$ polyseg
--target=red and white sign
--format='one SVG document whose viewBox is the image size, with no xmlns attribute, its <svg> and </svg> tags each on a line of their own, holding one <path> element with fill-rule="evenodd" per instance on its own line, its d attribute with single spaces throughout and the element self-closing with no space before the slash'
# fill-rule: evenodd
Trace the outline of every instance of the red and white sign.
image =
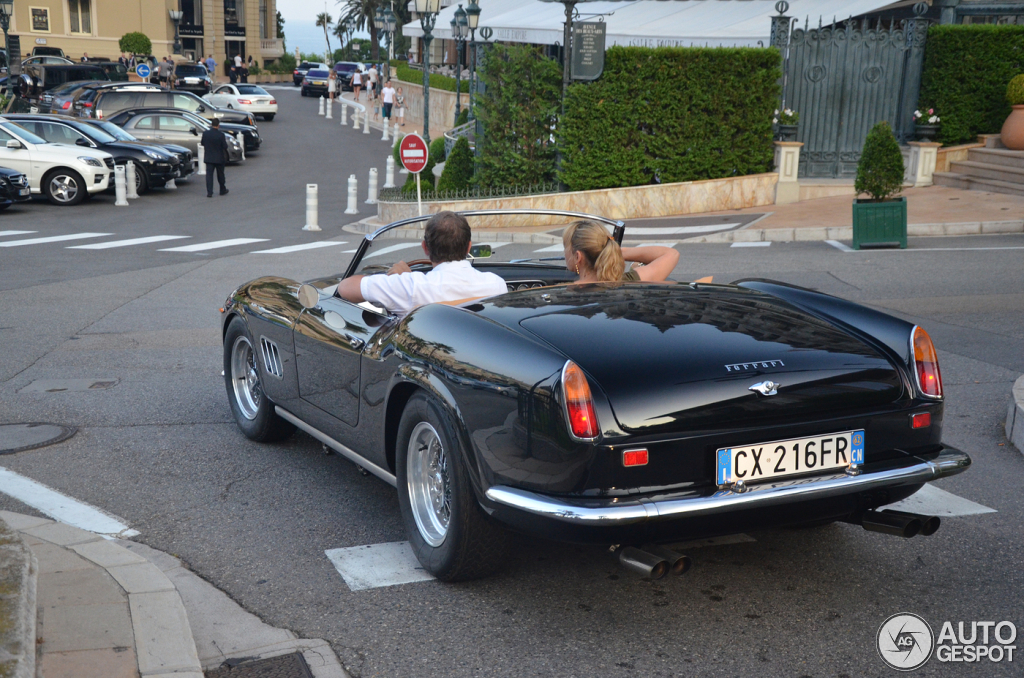
<svg viewBox="0 0 1024 678">
<path fill-rule="evenodd" d="M 412 133 L 405 136 L 400 143 L 399 154 L 402 163 L 406 170 L 414 174 L 418 174 L 426 167 L 428 158 L 428 149 L 426 144 L 422 137 L 415 133 Z"/>
</svg>

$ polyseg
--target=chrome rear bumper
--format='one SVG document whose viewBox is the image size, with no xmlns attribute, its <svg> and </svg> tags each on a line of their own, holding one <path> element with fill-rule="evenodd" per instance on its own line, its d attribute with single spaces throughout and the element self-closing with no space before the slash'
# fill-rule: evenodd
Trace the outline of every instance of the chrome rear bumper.
<svg viewBox="0 0 1024 678">
<path fill-rule="evenodd" d="M 750 487 L 741 492 L 725 489 L 708 496 L 690 494 L 686 496 L 670 495 L 648 498 L 581 499 L 573 501 L 505 486 L 493 486 L 486 491 L 486 497 L 492 502 L 532 514 L 575 525 L 593 527 L 620 526 L 654 520 L 700 517 L 845 495 L 884 488 L 919 484 L 961 473 L 971 465 L 971 459 L 966 453 L 945 446 L 936 458 L 906 466 L 875 471 L 866 470 L 858 475 L 828 476 L 824 478 L 810 478 Z"/>
</svg>

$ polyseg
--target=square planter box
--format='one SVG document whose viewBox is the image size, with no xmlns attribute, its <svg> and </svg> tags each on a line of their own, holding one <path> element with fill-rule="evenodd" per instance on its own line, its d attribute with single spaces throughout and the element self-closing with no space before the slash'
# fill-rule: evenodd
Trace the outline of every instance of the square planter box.
<svg viewBox="0 0 1024 678">
<path fill-rule="evenodd" d="M 907 245 L 907 207 L 905 197 L 881 201 L 866 199 L 853 201 L 853 249 L 860 249 L 863 245 L 875 246 L 897 246 L 905 249 Z"/>
</svg>

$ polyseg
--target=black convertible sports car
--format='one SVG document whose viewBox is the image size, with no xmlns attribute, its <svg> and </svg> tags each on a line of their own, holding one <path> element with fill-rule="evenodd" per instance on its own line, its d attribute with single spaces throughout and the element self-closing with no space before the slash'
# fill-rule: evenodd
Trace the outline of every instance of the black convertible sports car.
<svg viewBox="0 0 1024 678">
<path fill-rule="evenodd" d="M 744 280 L 728 285 L 696 282 L 575 284 L 563 261 L 474 259 L 473 265 L 504 277 L 510 290 L 503 296 L 419 307 L 401 321 L 368 303 L 356 305 L 332 295 L 338 281 L 356 273 L 382 272 L 409 247 L 388 238 L 428 218 L 420 217 L 390 224 L 364 238 L 345 273 L 302 283 L 278 277 L 262 277 L 233 290 L 223 309 L 224 373 L 230 406 L 241 430 L 254 441 L 280 440 L 297 427 L 398 489 L 401 512 L 413 548 L 425 569 L 444 581 L 487 575 L 502 563 L 506 528 L 549 538 L 617 545 L 621 562 L 649 576 L 687 569 L 687 560 L 657 544 L 767 528 L 842 520 L 905 537 L 935 532 L 939 519 L 882 509 L 915 493 L 926 482 L 965 471 L 971 458 L 941 442 L 943 391 L 936 351 L 924 329 L 863 306 L 808 289 L 765 280 Z M 606 225 L 621 243 L 624 223 L 571 212 L 517 211 L 514 218 L 590 218 Z M 532 229 L 533 242 L 560 242 L 540 230 Z M 511 212 L 465 212 L 472 225 L 475 216 Z M 409 262 L 414 270 L 427 270 L 429 261 Z"/>
</svg>

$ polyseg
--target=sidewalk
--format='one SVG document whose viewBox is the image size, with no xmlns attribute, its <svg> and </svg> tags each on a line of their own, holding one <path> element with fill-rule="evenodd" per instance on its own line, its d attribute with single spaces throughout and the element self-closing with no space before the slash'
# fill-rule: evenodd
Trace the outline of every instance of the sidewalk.
<svg viewBox="0 0 1024 678">
<path fill-rule="evenodd" d="M 403 135 L 416 132 L 422 135 L 422 126 L 407 122 L 404 127 L 399 127 L 399 133 Z M 432 125 L 430 129 L 430 136 L 431 140 L 441 138 L 449 128 L 443 125 L 438 126 Z M 357 102 L 368 109 L 372 119 L 373 107 L 373 102 L 367 100 L 365 92 L 361 92 L 359 101 Z M 382 132 L 383 128 L 383 124 L 382 120 L 376 121 L 370 120 L 370 128 Z M 353 92 L 342 92 L 341 97 L 350 102 L 354 101 L 354 96 Z M 340 112 L 336 111 L 333 113 L 334 119 L 340 118 Z M 395 119 L 391 120 L 391 131 L 393 132 Z M 349 120 L 351 121 L 352 109 L 349 112 Z M 360 128 L 362 128 L 362 119 L 360 119 Z"/>
</svg>

